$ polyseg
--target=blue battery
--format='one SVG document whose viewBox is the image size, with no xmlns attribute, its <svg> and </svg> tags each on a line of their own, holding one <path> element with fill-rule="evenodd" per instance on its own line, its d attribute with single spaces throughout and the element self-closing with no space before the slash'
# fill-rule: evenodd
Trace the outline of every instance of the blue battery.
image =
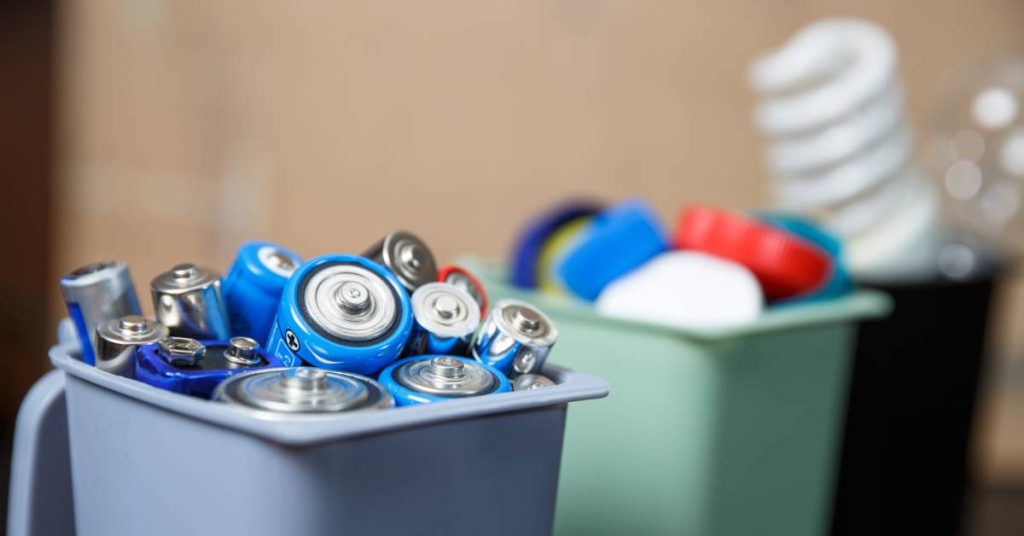
<svg viewBox="0 0 1024 536">
<path fill-rule="evenodd" d="M 256 341 L 245 337 L 236 337 L 228 341 L 202 341 L 181 337 L 169 337 L 157 342 L 139 347 L 135 363 L 135 378 L 149 385 L 173 392 L 209 399 L 218 384 L 229 377 L 248 371 L 266 368 L 284 367 L 281 361 L 272 355 L 259 349 Z"/>
<path fill-rule="evenodd" d="M 327 369 L 347 371 L 367 375 L 375 373 L 396 359 L 402 351 L 410 335 L 413 322 L 409 295 L 392 272 L 380 265 L 363 257 L 345 254 L 331 254 L 315 258 L 302 265 L 286 284 L 266 348 L 288 366 L 298 366 L 303 363 Z"/>
<path fill-rule="evenodd" d="M 405 406 L 432 403 L 511 391 L 511 382 L 497 369 L 470 359 L 455 356 L 437 355 L 426 355 L 407 358 L 395 362 L 380 373 L 378 380 L 394 397 L 396 405 Z"/>
<path fill-rule="evenodd" d="M 302 262 L 295 253 L 275 243 L 263 241 L 254 241 L 243 244 L 239 249 L 235 259 L 222 283 L 222 294 L 229 314 L 231 335 L 248 337 L 264 342 L 270 333 L 283 290 L 289 278 Z"/>
<path fill-rule="evenodd" d="M 110 261 L 93 263 L 75 270 L 61 277 L 60 281 L 63 297 L 80 342 L 83 362 L 90 365 L 95 364 L 96 328 L 105 321 L 120 318 L 127 315 L 141 315 L 141 310 L 127 266 L 123 261 Z"/>
</svg>

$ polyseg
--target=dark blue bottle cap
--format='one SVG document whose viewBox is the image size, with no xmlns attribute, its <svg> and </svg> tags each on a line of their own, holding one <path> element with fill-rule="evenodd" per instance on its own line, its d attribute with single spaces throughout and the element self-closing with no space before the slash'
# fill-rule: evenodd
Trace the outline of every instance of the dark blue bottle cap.
<svg viewBox="0 0 1024 536">
<path fill-rule="evenodd" d="M 571 250 L 566 253 L 556 271 L 565 286 L 576 295 L 587 300 L 594 300 L 608 283 L 636 268 L 668 248 L 664 231 L 649 204 L 642 200 L 632 199 L 620 203 L 595 217 Z"/>
<path fill-rule="evenodd" d="M 544 244 L 557 229 L 575 219 L 596 214 L 603 208 L 603 204 L 593 201 L 578 199 L 562 202 L 546 210 L 528 223 L 520 232 L 513 246 L 510 256 L 510 269 L 509 280 L 512 285 L 522 288 L 533 289 L 538 286 L 538 277 L 537 268 Z"/>
</svg>

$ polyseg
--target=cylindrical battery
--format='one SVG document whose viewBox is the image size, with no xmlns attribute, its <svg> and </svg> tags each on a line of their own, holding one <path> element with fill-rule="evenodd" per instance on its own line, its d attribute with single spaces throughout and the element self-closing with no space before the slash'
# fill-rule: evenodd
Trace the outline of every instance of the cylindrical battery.
<svg viewBox="0 0 1024 536">
<path fill-rule="evenodd" d="M 435 282 L 426 284 L 418 288 L 411 296 L 413 316 L 415 321 L 412 333 L 406 345 L 405 354 L 410 356 L 428 354 L 465 355 L 473 335 L 480 322 L 480 314 L 477 304 L 467 292 L 453 285 Z"/>
<path fill-rule="evenodd" d="M 221 383 L 214 393 L 214 400 L 253 410 L 295 414 L 351 412 L 355 411 L 387 408 L 393 405 L 393 398 L 382 385 L 367 377 L 350 373 L 324 370 L 311 367 L 293 367 L 255 371 L 238 375 Z"/>
<path fill-rule="evenodd" d="M 142 345 L 158 342 L 168 336 L 168 329 L 161 324 L 138 315 L 129 315 L 116 319 L 110 319 L 100 324 L 97 328 L 96 367 L 111 373 L 127 377 L 134 377 L 134 370 L 137 348 Z"/>
<path fill-rule="evenodd" d="M 379 380 L 390 392 L 399 406 L 423 404 L 511 391 L 510 381 L 501 373 L 492 367 L 461 357 L 438 355 L 426 355 L 407 358 L 396 362 L 380 373 Z"/>
<path fill-rule="evenodd" d="M 247 242 L 240 247 L 235 259 L 223 281 L 222 293 L 230 321 L 231 335 L 248 337 L 261 341 L 267 341 L 284 287 L 288 279 L 302 261 L 297 255 L 282 246 L 269 242 Z"/>
<path fill-rule="evenodd" d="M 226 340 L 229 336 L 229 323 L 221 291 L 220 274 L 197 267 L 190 263 L 175 265 L 170 271 L 158 275 L 151 283 L 151 289 L 157 320 L 164 324 L 173 336 L 200 339 Z"/>
<path fill-rule="evenodd" d="M 182 337 L 167 337 L 158 342 L 139 347 L 136 358 L 135 377 L 144 383 L 170 391 L 205 398 L 209 398 L 219 383 L 230 377 L 251 370 L 283 367 L 282 363 L 276 357 L 261 350 L 255 340 L 245 337 L 235 337 L 227 341 L 203 341 Z"/>
<path fill-rule="evenodd" d="M 298 366 L 304 362 L 322 368 L 368 374 L 377 372 L 400 355 L 409 336 L 413 322 L 409 296 L 394 274 L 380 265 L 365 258 L 352 255 L 334 254 L 314 258 L 302 265 L 289 280 L 282 295 L 275 322 L 266 347 L 288 366 Z"/>
<path fill-rule="evenodd" d="M 453 265 L 449 265 L 441 268 L 438 273 L 438 282 L 447 283 L 465 290 L 473 299 L 477 304 L 482 317 L 486 314 L 489 303 L 486 291 L 482 283 L 469 271 L 461 267 Z"/>
<path fill-rule="evenodd" d="M 549 387 L 556 385 L 554 381 L 547 377 L 539 374 L 523 374 L 516 377 L 513 381 L 513 391 L 526 391 Z"/>
<path fill-rule="evenodd" d="M 438 280 L 438 273 L 436 263 L 430 248 L 418 237 L 406 231 L 395 231 L 387 235 L 364 252 L 362 256 L 381 264 L 393 272 L 405 289 L 411 293 L 424 284 Z"/>
<path fill-rule="evenodd" d="M 552 347 L 557 339 L 557 329 L 549 317 L 531 305 L 517 300 L 508 299 L 497 302 L 482 324 L 472 342 L 472 354 L 474 358 L 512 377 L 521 374 L 536 373 L 540 371 Z"/>
<path fill-rule="evenodd" d="M 90 264 L 77 269 L 61 277 L 60 282 L 64 299 L 69 315 L 74 323 L 81 345 L 83 361 L 88 364 L 95 364 L 96 328 L 102 322 L 112 319 L 118 319 L 126 315 L 141 315 L 141 310 L 129 272 L 127 264 L 122 261 L 110 261 Z"/>
</svg>

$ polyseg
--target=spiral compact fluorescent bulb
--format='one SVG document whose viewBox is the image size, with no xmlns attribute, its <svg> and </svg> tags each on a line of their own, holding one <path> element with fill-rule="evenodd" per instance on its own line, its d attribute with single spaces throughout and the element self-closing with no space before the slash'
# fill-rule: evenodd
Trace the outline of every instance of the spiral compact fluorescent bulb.
<svg viewBox="0 0 1024 536">
<path fill-rule="evenodd" d="M 769 137 L 768 166 L 776 178 L 775 194 L 778 207 L 817 216 L 835 233 L 844 239 L 846 261 L 853 273 L 863 278 L 887 281 L 927 277 L 936 271 L 936 254 L 943 241 L 941 205 L 932 183 L 924 178 L 911 163 L 912 142 L 904 108 L 904 94 L 898 71 L 895 45 L 885 30 L 870 22 L 853 19 L 826 19 L 804 28 L 781 48 L 756 61 L 751 71 L 751 81 L 761 100 L 755 115 L 760 130 Z"/>
</svg>

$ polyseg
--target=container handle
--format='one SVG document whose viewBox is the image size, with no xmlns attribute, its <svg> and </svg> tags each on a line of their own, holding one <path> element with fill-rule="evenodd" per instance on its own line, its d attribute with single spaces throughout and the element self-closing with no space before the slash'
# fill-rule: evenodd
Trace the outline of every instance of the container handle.
<svg viewBox="0 0 1024 536">
<path fill-rule="evenodd" d="M 11 466 L 7 528 L 8 536 L 71 536 L 75 534 L 67 419 L 64 388 L 65 380 L 63 371 L 52 370 L 39 379 L 29 391 L 22 403 L 17 416 Z"/>
</svg>

